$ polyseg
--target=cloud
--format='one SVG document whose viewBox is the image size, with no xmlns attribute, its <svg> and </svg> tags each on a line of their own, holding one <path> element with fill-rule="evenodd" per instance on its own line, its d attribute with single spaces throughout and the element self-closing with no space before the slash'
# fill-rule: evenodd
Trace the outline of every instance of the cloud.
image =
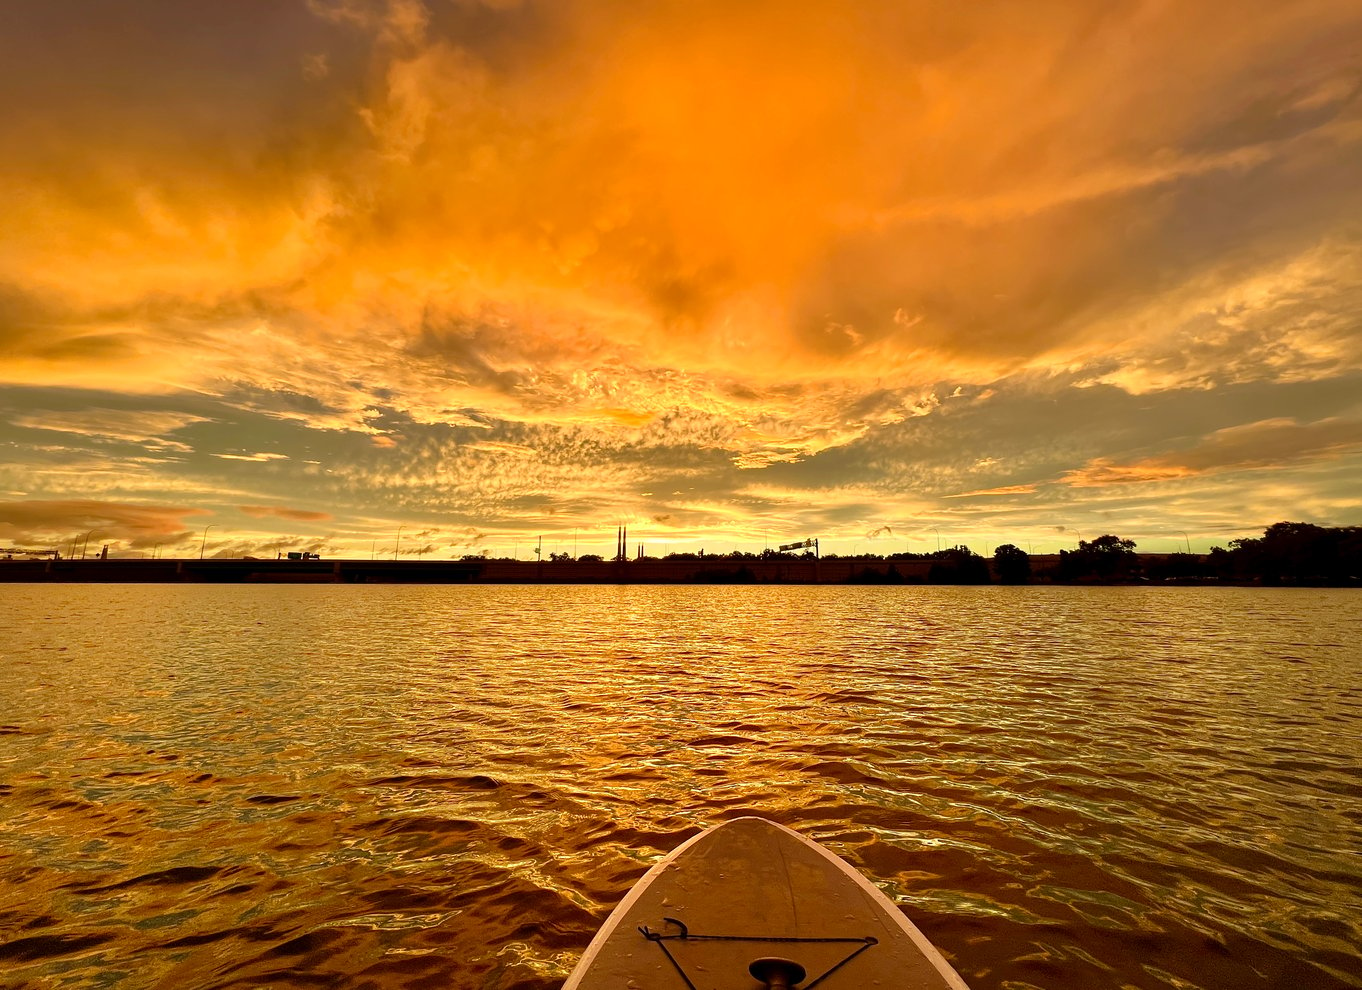
<svg viewBox="0 0 1362 990">
<path fill-rule="evenodd" d="M 484 440 L 479 440 L 464 445 L 467 449 L 523 457 L 533 457 L 536 452 L 534 448 L 523 444 L 519 444 L 502 441 Z"/>
<path fill-rule="evenodd" d="M 46 411 L 16 414 L 12 420 L 14 425 L 32 429 L 69 433 L 104 440 L 115 440 L 142 444 L 155 449 L 189 451 L 191 447 L 181 442 L 167 439 L 166 435 L 189 425 L 208 421 L 206 417 L 186 412 L 94 408 L 78 411 Z"/>
<path fill-rule="evenodd" d="M 311 510 L 305 510 L 275 506 L 241 505 L 236 508 L 244 514 L 257 518 L 274 517 L 291 520 L 312 522 L 317 521 L 328 521 L 334 518 L 330 513 Z"/>
<path fill-rule="evenodd" d="M 1059 363 L 1091 368 L 1089 383 L 1113 384 L 1136 395 L 1193 387 L 1209 389 L 1254 381 L 1319 381 L 1362 367 L 1362 339 L 1355 333 L 1357 312 L 1362 311 L 1362 291 L 1356 276 L 1362 269 L 1362 242 L 1332 236 L 1272 265 L 1235 271 L 1208 272 L 1150 300 L 1103 318 L 1091 331 L 1106 355 L 1091 353 L 1058 356 Z M 1128 335 L 1120 346 L 1111 346 L 1121 333 Z"/>
<path fill-rule="evenodd" d="M 1001 496 L 1021 494 L 1030 494 L 1036 492 L 1038 486 L 1031 484 L 1023 484 L 1021 485 L 1011 485 L 947 495 L 942 496 L 948 498 L 968 498 L 984 496 Z"/>
<path fill-rule="evenodd" d="M 629 427 L 641 427 L 652 421 L 657 414 L 653 412 L 616 408 L 599 409 L 599 415 L 610 421 Z"/>
<path fill-rule="evenodd" d="M 173 102 L 167 118 L 139 119 L 134 101 L 115 108 L 137 126 L 88 134 L 108 164 L 96 178 L 119 208 L 94 210 L 72 174 L 19 170 L 28 191 L 4 269 L 31 291 L 59 292 L 84 341 L 117 340 L 128 365 L 159 371 L 147 324 L 117 318 L 162 300 L 153 324 L 169 329 L 176 308 L 244 316 L 185 326 L 200 381 L 243 374 L 259 384 L 295 373 L 320 393 L 328 364 L 345 377 L 369 363 L 351 347 L 363 337 L 415 404 L 452 357 L 446 391 L 500 390 L 511 403 L 533 405 L 544 374 L 624 363 L 708 373 L 740 367 L 753 382 L 890 372 L 926 382 L 950 368 L 985 377 L 1081 341 L 1095 315 L 1169 289 L 1168 256 L 1194 280 L 1242 245 L 1250 220 L 1228 207 L 1240 189 L 1295 203 L 1293 211 L 1255 211 L 1251 254 L 1267 269 L 1337 224 L 1339 202 L 1356 205 L 1340 167 L 1358 136 L 1347 39 L 1355 21 L 1346 3 L 1317 3 L 1307 19 L 1266 3 L 1229 31 L 1213 9 L 1142 11 L 1057 2 L 1023 26 L 1003 17 L 871 2 L 851 17 L 837 4 L 728 4 L 658 5 L 621 20 L 616 4 L 573 2 L 546 8 L 315 1 L 272 39 L 262 87 L 309 58 L 328 57 L 329 75 L 229 109 L 257 117 L 245 131 L 264 165 L 255 189 L 211 159 L 187 108 Z M 61 277 L 70 244 L 52 233 L 64 227 L 86 237 L 82 281 Z M 193 78 L 188 58 L 154 48 L 154 68 Z M 194 91 L 229 73 L 230 61 L 204 59 Z M 440 325 L 483 325 L 460 354 Z M 1213 22 L 1220 38 L 1213 54 L 1188 39 Z M 230 345 L 262 329 L 271 339 L 258 353 Z M 296 118 L 288 131 L 267 120 L 272 106 Z M 1197 214 L 1196 240 L 1175 218 L 1180 209 Z M 153 126 L 174 140 L 133 145 Z M 159 156 L 152 183 L 132 178 Z M 37 86 L 38 102 L 59 100 L 59 90 Z M 88 368 L 103 361 L 90 354 L 67 363 Z M 53 23 L 54 45 L 74 43 Z"/>
<path fill-rule="evenodd" d="M 1216 431 L 1192 448 L 1120 464 L 1108 458 L 1096 458 L 1082 468 L 1068 472 L 1059 480 L 1074 487 L 1094 487 L 1175 480 L 1234 471 L 1274 468 L 1297 462 L 1341 457 L 1362 447 L 1362 421 L 1333 419 L 1303 424 L 1288 419 L 1274 419 Z"/>
<path fill-rule="evenodd" d="M 304 77 L 310 81 L 318 81 L 324 79 L 330 73 L 330 67 L 328 59 L 324 52 L 314 54 L 305 54 L 302 59 L 301 70 Z"/>
<path fill-rule="evenodd" d="M 1224 473 L 1165 458 L 1187 437 L 1276 415 L 1313 425 L 1320 392 L 1361 368 L 1362 188 L 1355 179 L 1362 128 L 1356 4 L 1341 0 L 1155 5 L 1053 0 L 1027 10 L 920 2 L 686 3 L 310 0 L 302 4 L 132 5 L 116 12 L 54 0 L 14 13 L 0 70 L 7 234 L 0 248 L 0 383 L 112 390 L 148 411 L 21 412 L 14 424 L 189 454 L 173 473 L 106 459 L 56 465 L 17 433 L 19 463 L 0 472 L 14 490 L 179 499 L 179 484 L 221 498 L 223 461 L 275 461 L 267 472 L 344 505 L 366 497 L 388 512 L 448 509 L 507 526 L 624 511 L 744 526 L 786 500 L 743 502 L 754 486 L 810 499 L 830 491 L 874 492 L 885 520 L 837 500 L 825 520 L 867 532 L 930 500 L 936 513 L 1000 518 L 1017 504 L 1093 495 L 1133 477 Z M 1225 417 L 1185 429 L 1173 414 L 1194 390 L 1225 400 Z M 1269 383 L 1289 398 L 1268 413 L 1233 403 L 1234 390 Z M 188 394 L 222 402 L 220 420 L 160 411 Z M 261 487 L 230 498 L 261 505 L 291 494 Z M 1034 402 L 1007 391 L 1027 378 Z"/>
<path fill-rule="evenodd" d="M 248 454 L 226 453 L 213 452 L 210 456 L 222 459 L 229 460 L 252 462 L 265 462 L 283 460 L 287 460 L 289 455 L 276 452 L 256 452 Z"/>
<path fill-rule="evenodd" d="M 157 543 L 174 543 L 186 537 L 186 519 L 207 514 L 204 510 L 177 506 L 120 503 L 91 500 L 23 500 L 19 501 L 0 501 L 0 536 L 8 542 L 26 546 L 45 546 L 60 545 L 87 532 L 94 541 L 122 541 L 133 547 L 149 547 Z"/>
</svg>

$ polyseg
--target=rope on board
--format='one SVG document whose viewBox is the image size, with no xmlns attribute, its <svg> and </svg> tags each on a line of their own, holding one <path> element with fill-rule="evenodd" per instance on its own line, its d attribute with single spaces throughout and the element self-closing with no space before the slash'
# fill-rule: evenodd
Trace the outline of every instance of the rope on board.
<svg viewBox="0 0 1362 990">
<path fill-rule="evenodd" d="M 643 937 L 661 949 L 689 990 L 698 990 L 665 943 L 672 941 L 713 941 L 779 943 L 841 943 L 857 946 L 850 953 L 812 981 L 802 986 L 799 990 L 812 990 L 834 973 L 860 954 L 878 943 L 878 939 L 872 936 L 858 937 L 810 937 L 710 934 L 692 934 L 684 922 L 676 918 L 664 917 L 662 921 L 679 929 L 679 934 L 666 934 L 653 930 L 644 924 L 637 929 Z"/>
</svg>

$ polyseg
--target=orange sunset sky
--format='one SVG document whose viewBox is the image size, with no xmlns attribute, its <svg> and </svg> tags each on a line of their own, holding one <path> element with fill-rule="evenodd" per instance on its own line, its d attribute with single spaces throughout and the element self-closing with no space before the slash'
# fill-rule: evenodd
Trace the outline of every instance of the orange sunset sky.
<svg viewBox="0 0 1362 990">
<path fill-rule="evenodd" d="M 517 548 L 612 553 L 616 525 L 653 549 L 727 552 L 817 535 L 825 552 L 926 550 L 963 541 L 981 553 L 1004 541 L 1044 554 L 1111 531 L 1148 551 L 1203 550 L 1282 520 L 1362 524 L 1362 9 L 1355 0 L 1048 0 L 959 2 L 820 0 L 22 0 L 0 11 L 0 544 L 65 549 L 87 534 L 117 554 L 153 553 L 228 555 L 312 548 L 330 556 L 391 551 L 440 557 Z"/>
</svg>

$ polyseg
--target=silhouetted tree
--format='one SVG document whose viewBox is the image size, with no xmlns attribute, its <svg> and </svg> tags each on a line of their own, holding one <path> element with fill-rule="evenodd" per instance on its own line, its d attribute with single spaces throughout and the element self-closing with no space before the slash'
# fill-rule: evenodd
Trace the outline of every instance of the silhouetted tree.
<svg viewBox="0 0 1362 990">
<path fill-rule="evenodd" d="M 1232 580 L 1236 575 L 1235 559 L 1232 553 L 1223 547 L 1213 546 L 1207 556 L 1207 568 L 1218 580 Z"/>
<path fill-rule="evenodd" d="M 1031 557 L 1024 551 L 1012 544 L 1003 544 L 995 549 L 993 557 L 994 563 L 994 570 L 1000 583 L 1007 584 L 1024 584 L 1029 582 L 1031 575 Z"/>
<path fill-rule="evenodd" d="M 1136 545 L 1134 541 L 1107 534 L 1090 542 L 1080 541 L 1077 550 L 1072 552 L 1060 551 L 1060 578 L 1068 580 L 1098 579 L 1106 581 L 1128 579 L 1138 568 L 1138 560 L 1134 551 Z"/>
<path fill-rule="evenodd" d="M 933 584 L 990 584 L 990 576 L 987 563 L 983 558 L 963 545 L 932 553 L 933 563 L 928 573 L 927 582 Z"/>
<path fill-rule="evenodd" d="M 1334 584 L 1356 583 L 1362 574 L 1362 530 L 1357 527 L 1329 528 L 1301 522 L 1280 522 L 1267 527 L 1262 538 L 1244 538 L 1231 541 L 1231 552 L 1237 574 L 1242 577 L 1255 578 L 1267 584 L 1289 583 Z"/>
</svg>

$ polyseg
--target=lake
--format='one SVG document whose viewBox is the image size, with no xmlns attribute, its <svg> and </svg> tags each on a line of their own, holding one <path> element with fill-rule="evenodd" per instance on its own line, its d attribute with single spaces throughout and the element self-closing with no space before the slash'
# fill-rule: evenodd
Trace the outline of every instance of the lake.
<svg viewBox="0 0 1362 990">
<path fill-rule="evenodd" d="M 306 987 L 549 990 L 561 984 L 604 916 L 651 863 L 698 830 L 739 814 L 762 814 L 819 840 L 873 878 L 977 990 L 1362 987 L 1362 593 L 1355 590 L 1203 588 L 0 585 L 0 987 Z"/>
</svg>

